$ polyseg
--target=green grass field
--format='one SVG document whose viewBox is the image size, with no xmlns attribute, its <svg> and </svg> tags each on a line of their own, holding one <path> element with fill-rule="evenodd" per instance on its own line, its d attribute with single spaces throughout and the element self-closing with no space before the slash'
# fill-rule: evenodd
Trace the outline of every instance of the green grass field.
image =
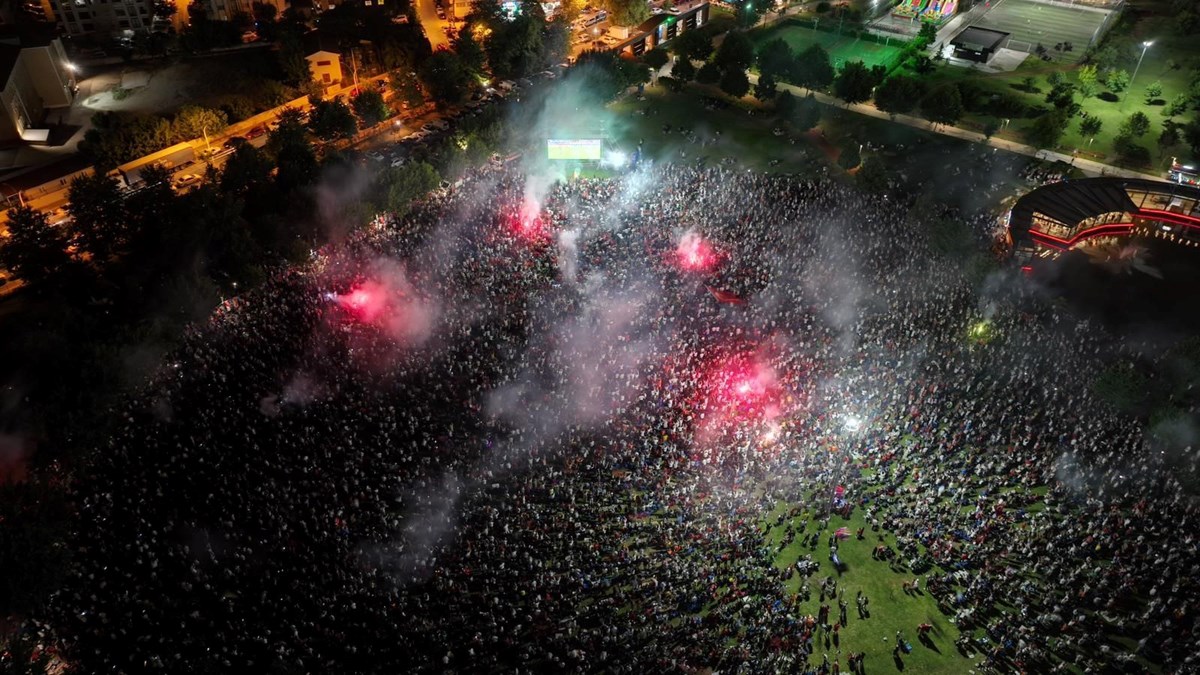
<svg viewBox="0 0 1200 675">
<path fill-rule="evenodd" d="M 965 675 L 983 658 L 978 655 L 968 658 L 958 651 L 954 644 L 961 631 L 941 612 L 928 591 L 913 596 L 903 591 L 902 584 L 913 579 L 914 575 L 893 570 L 888 562 L 873 559 L 871 554 L 875 545 L 883 542 L 895 548 L 895 537 L 888 533 L 873 532 L 864 519 L 863 509 L 856 509 L 849 520 L 834 516 L 815 549 L 801 545 L 800 535 L 777 555 L 776 566 L 782 568 L 793 565 L 805 554 L 822 563 L 821 568 L 808 581 L 812 598 L 801 606 L 804 612 L 816 615 L 820 606 L 819 581 L 833 572 L 828 556 L 828 535 L 839 527 L 847 527 L 852 534 L 862 527 L 866 528 L 864 540 L 846 539 L 839 546 L 839 557 L 848 569 L 839 579 L 839 588 L 845 588 L 849 622 L 840 632 L 839 645 L 820 646 L 816 651 L 818 659 L 823 650 L 832 653 L 839 647 L 844 655 L 854 652 L 866 652 L 867 673 L 896 672 L 897 668 L 892 655 L 896 632 L 900 630 L 913 647 L 912 652 L 902 657 L 906 672 L 934 675 Z M 854 600 L 859 589 L 869 598 L 869 618 L 859 619 Z M 917 640 L 917 626 L 921 623 L 932 623 L 932 648 Z M 767 538 L 775 546 L 784 539 L 784 524 L 771 530 Z M 805 578 L 797 575 L 788 582 L 789 591 L 798 591 Z M 773 525 L 777 516 L 787 510 L 788 505 L 780 504 L 766 520 Z M 826 601 L 831 607 L 831 622 L 837 620 L 837 603 Z M 819 531 L 816 522 L 810 522 L 805 530 L 808 535 Z M 802 517 L 789 521 L 798 526 Z M 809 513 L 808 521 L 816 521 L 815 517 Z"/>
<path fill-rule="evenodd" d="M 861 60 L 869 67 L 877 65 L 893 66 L 900 57 L 903 43 L 898 41 L 891 45 L 877 43 L 870 39 L 858 39 L 853 34 L 843 35 L 833 32 L 812 29 L 804 26 L 797 20 L 782 23 L 767 29 L 753 33 L 751 37 L 758 44 L 778 38 L 783 39 L 793 51 L 798 53 L 813 44 L 820 44 L 830 55 L 830 60 L 836 68 L 845 62 Z"/>
<path fill-rule="evenodd" d="M 1028 43 L 1030 52 L 1039 43 L 1050 50 L 1058 42 L 1072 42 L 1074 50 L 1056 58 L 1073 63 L 1080 60 L 1094 34 L 1103 21 L 1106 13 L 1083 7 L 1065 7 L 1028 0 L 1000 0 L 983 18 L 973 24 L 982 27 L 1011 33 L 1011 40 Z"/>
<path fill-rule="evenodd" d="M 711 165 L 728 159 L 744 167 L 765 171 L 794 173 L 809 172 L 821 167 L 825 160 L 810 143 L 799 139 L 793 144 L 790 135 L 776 137 L 772 131 L 781 125 L 763 113 L 749 114 L 750 108 L 729 103 L 712 111 L 703 109 L 705 98 L 691 89 L 680 93 L 667 92 L 660 87 L 649 87 L 643 102 L 630 97 L 611 105 L 609 109 L 617 116 L 611 127 L 617 140 L 628 148 L 642 142 L 644 155 L 657 161 L 672 161 L 691 164 L 702 158 Z M 698 140 L 694 143 L 681 130 L 689 131 Z M 664 134 L 663 125 L 669 125 L 670 130 Z"/>
</svg>

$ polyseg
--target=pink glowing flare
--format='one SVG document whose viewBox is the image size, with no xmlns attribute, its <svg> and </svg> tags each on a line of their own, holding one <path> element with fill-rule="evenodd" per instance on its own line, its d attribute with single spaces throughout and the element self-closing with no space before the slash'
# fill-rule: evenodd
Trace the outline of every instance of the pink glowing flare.
<svg viewBox="0 0 1200 675">
<path fill-rule="evenodd" d="M 698 233 L 693 230 L 689 230 L 682 235 L 675 249 L 675 255 L 678 265 L 685 270 L 695 272 L 710 272 L 719 264 L 720 258 L 713 246 Z"/>
</svg>

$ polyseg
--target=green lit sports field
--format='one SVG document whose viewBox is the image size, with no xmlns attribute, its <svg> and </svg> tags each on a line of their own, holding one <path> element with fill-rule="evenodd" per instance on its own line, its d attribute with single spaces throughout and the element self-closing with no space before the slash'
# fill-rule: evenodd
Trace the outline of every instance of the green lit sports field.
<svg viewBox="0 0 1200 675">
<path fill-rule="evenodd" d="M 840 35 L 835 32 L 816 30 L 804 26 L 801 20 L 791 20 L 762 31 L 756 31 L 751 36 L 757 45 L 779 38 L 783 39 L 795 54 L 815 43 L 820 45 L 829 53 L 831 62 L 835 68 L 846 62 L 860 60 L 869 67 L 876 65 L 884 65 L 890 67 L 900 58 L 903 42 L 893 41 L 891 45 L 879 44 L 869 39 L 858 39 L 852 35 Z"/>
<path fill-rule="evenodd" d="M 994 3 L 992 9 L 972 25 L 1011 33 L 1011 40 L 1027 43 L 1030 53 L 1039 42 L 1049 50 L 1058 42 L 1071 42 L 1075 48 L 1057 59 L 1077 63 L 1082 57 L 1093 35 L 1104 20 L 1106 12 L 1084 7 L 1073 7 L 1028 0 L 1001 0 Z"/>
</svg>

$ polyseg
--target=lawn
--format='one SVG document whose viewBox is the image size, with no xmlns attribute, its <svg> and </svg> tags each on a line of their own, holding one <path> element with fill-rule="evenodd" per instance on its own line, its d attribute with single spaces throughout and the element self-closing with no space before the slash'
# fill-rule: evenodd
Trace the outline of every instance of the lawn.
<svg viewBox="0 0 1200 675">
<path fill-rule="evenodd" d="M 1075 63 L 1081 59 L 1092 38 L 1104 20 L 1108 12 L 1082 6 L 1072 7 L 1057 6 L 1031 0 L 999 0 L 985 16 L 972 25 L 1011 33 L 1011 40 L 1029 45 L 1026 50 L 1031 52 L 1039 42 L 1050 50 L 1056 43 L 1071 42 L 1075 48 L 1061 56 L 1064 61 Z"/>
<path fill-rule="evenodd" d="M 1185 65 L 1194 61 L 1193 36 L 1182 36 L 1171 30 L 1168 19 L 1146 18 L 1123 30 L 1124 35 L 1113 34 L 1112 39 L 1138 42 L 1149 39 L 1153 41 L 1130 88 L 1119 97 L 1099 86 L 1097 95 L 1083 101 L 1076 99 L 1087 113 L 1100 119 L 1103 127 L 1093 141 L 1079 132 L 1080 117 L 1074 118 L 1056 148 L 1062 151 L 1078 151 L 1081 156 L 1119 165 L 1113 150 L 1113 142 L 1123 122 L 1134 112 L 1141 111 L 1149 117 L 1152 130 L 1137 142 L 1151 151 L 1152 166 L 1132 167 L 1151 173 L 1163 173 L 1173 154 L 1188 155 L 1186 151 L 1177 149 L 1160 152 L 1156 141 L 1167 118 L 1163 115 L 1167 102 L 1188 89 L 1189 73 Z M 1075 83 L 1079 65 L 1056 53 L 1053 62 L 1046 62 L 1030 57 L 1014 72 L 989 74 L 947 65 L 925 78 L 930 87 L 942 82 L 969 80 L 987 95 L 1014 96 L 1031 108 L 1049 108 L 1044 96 L 1052 89 L 1047 78 L 1054 72 L 1064 73 L 1067 81 Z M 996 136 L 1026 143 L 1023 132 L 1034 124 L 1034 118 L 1012 119 L 1008 128 L 1000 131 Z M 985 124 L 998 118 L 983 112 L 965 114 L 958 126 L 981 131 Z M 1154 103 L 1146 104 L 1145 87 L 1155 81 L 1161 83 L 1164 92 Z M 1138 49 L 1130 49 L 1131 57 L 1119 66 L 1131 74 L 1135 71 Z M 1027 76 L 1034 79 L 1034 91 L 1025 91 L 1023 81 Z M 1175 117 L 1175 122 L 1186 122 L 1189 117 Z"/>
<path fill-rule="evenodd" d="M 815 549 L 800 544 L 801 534 L 777 555 L 776 566 L 782 568 L 793 565 L 806 553 L 822 567 L 807 580 L 813 597 L 802 605 L 803 611 L 816 616 L 820 603 L 819 580 L 834 572 L 828 558 L 828 536 L 839 527 L 847 527 L 852 534 L 865 526 L 864 539 L 860 541 L 852 537 L 839 544 L 839 557 L 848 569 L 839 577 L 839 589 L 845 588 L 849 622 L 840 632 L 840 645 L 819 646 L 816 652 L 841 650 L 844 655 L 853 652 L 866 652 L 867 672 L 892 672 L 897 668 L 892 655 L 897 631 L 901 631 L 914 650 L 902 658 L 905 671 L 926 674 L 962 675 L 971 671 L 982 658 L 978 655 L 968 659 L 953 644 L 961 632 L 937 607 L 931 595 L 923 590 L 917 595 L 904 593 L 902 583 L 913 580 L 914 574 L 895 571 L 888 562 L 873 559 L 871 553 L 876 545 L 882 543 L 895 547 L 895 537 L 888 533 L 873 532 L 865 521 L 862 509 L 856 509 L 848 520 L 834 515 L 825 531 L 819 531 L 819 522 L 809 522 L 803 533 L 821 535 Z M 860 590 L 869 598 L 869 618 L 859 619 L 854 599 Z M 933 625 L 931 647 L 917 641 L 916 630 L 921 622 Z M 776 547 L 784 538 L 784 524 L 771 529 L 767 539 Z M 765 521 L 771 524 L 791 507 L 780 503 Z M 804 578 L 798 575 L 788 582 L 788 590 L 798 591 Z M 827 601 L 831 606 L 831 622 L 837 621 L 837 603 Z M 790 521 L 799 527 L 804 515 Z M 817 521 L 816 517 L 809 512 L 808 521 Z"/>
<path fill-rule="evenodd" d="M 871 36 L 860 38 L 855 34 L 848 31 L 846 35 L 824 30 L 818 30 L 805 26 L 803 20 L 792 19 L 750 34 L 757 45 L 777 38 L 783 39 L 794 52 L 798 53 L 813 44 L 820 44 L 830 55 L 830 60 L 835 68 L 848 61 L 862 60 L 868 67 L 876 65 L 884 65 L 890 68 L 898 62 L 904 43 L 897 40 L 889 40 L 882 44 L 875 42 Z"/>
<path fill-rule="evenodd" d="M 703 158 L 707 164 L 716 164 L 723 160 L 756 170 L 795 173 L 805 173 L 820 169 L 826 163 L 821 153 L 801 135 L 790 133 L 776 137 L 773 132 L 782 126 L 766 113 L 748 105 L 744 106 L 728 102 L 713 110 L 704 109 L 707 96 L 691 88 L 679 93 L 668 92 L 661 87 L 648 87 L 643 101 L 629 96 L 608 107 L 616 115 L 610 126 L 613 138 L 623 147 L 632 148 L 643 143 L 643 156 L 660 161 L 672 161 L 690 164 Z M 664 124 L 670 129 L 664 132 Z"/>
</svg>

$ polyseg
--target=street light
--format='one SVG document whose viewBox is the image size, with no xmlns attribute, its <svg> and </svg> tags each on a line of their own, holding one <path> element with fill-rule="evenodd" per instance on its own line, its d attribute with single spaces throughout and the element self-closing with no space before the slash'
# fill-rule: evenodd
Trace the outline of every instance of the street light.
<svg viewBox="0 0 1200 675">
<path fill-rule="evenodd" d="M 1153 41 L 1146 40 L 1142 44 L 1143 49 L 1139 57 L 1133 76 L 1132 76 L 1128 87 L 1125 93 L 1122 97 L 1122 103 L 1123 103 L 1128 94 L 1128 90 L 1132 88 L 1137 76 L 1138 71 L 1147 50 L 1153 43 Z"/>
</svg>

